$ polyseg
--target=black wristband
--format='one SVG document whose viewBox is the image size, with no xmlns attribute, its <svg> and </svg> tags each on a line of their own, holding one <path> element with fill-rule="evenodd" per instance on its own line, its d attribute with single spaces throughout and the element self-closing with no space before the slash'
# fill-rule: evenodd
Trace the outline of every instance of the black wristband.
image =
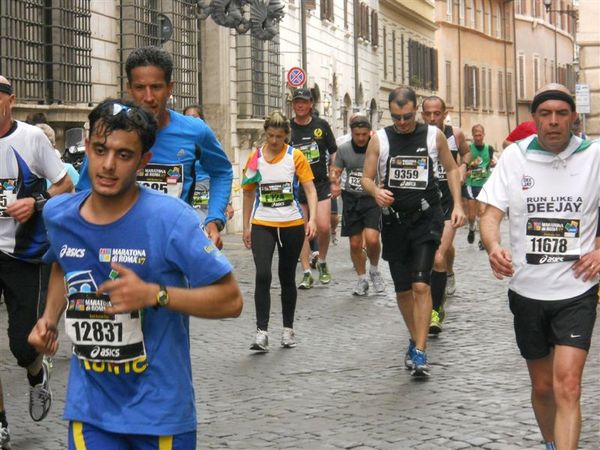
<svg viewBox="0 0 600 450">
<path fill-rule="evenodd" d="M 220 232 L 223 231 L 224 227 L 224 225 L 223 221 L 219 220 L 220 219 L 215 219 L 208 223 L 213 223 L 217 226 L 217 230 Z"/>
<path fill-rule="evenodd" d="M 41 193 L 36 193 L 30 196 L 34 199 L 34 210 L 37 212 L 41 212 L 44 207 L 48 199 Z"/>
</svg>

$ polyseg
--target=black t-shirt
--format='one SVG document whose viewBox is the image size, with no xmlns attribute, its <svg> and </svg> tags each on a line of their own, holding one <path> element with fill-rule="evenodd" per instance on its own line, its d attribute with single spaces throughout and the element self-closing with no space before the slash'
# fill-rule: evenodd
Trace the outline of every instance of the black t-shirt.
<svg viewBox="0 0 600 450">
<path fill-rule="evenodd" d="M 333 133 L 328 122 L 320 118 L 313 117 L 310 123 L 306 125 L 298 125 L 293 119 L 291 122 L 291 136 L 290 145 L 302 151 L 308 159 L 316 181 L 328 181 L 328 155 L 337 152 L 337 147 Z"/>
<path fill-rule="evenodd" d="M 386 127 L 385 132 L 389 146 L 389 150 L 385 164 L 387 169 L 384 182 L 385 188 L 394 193 L 394 209 L 401 211 L 409 211 L 419 209 L 421 205 L 421 199 L 425 199 L 430 205 L 440 204 L 440 192 L 434 174 L 434 161 L 431 154 L 437 161 L 437 151 L 429 148 L 427 142 L 429 126 L 418 122 L 415 130 L 411 133 L 405 134 L 397 133 L 392 126 Z"/>
</svg>

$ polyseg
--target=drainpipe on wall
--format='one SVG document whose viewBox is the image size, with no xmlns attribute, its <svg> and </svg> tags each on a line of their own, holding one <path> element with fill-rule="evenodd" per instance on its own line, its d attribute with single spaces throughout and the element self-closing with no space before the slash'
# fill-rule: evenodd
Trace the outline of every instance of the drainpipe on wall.
<svg viewBox="0 0 600 450">
<path fill-rule="evenodd" d="M 354 103 L 360 108 L 361 105 L 358 105 L 359 93 L 359 83 L 358 50 L 358 21 L 359 15 L 358 11 L 359 3 L 355 0 L 353 3 L 354 14 L 353 12 L 354 20 L 354 34 L 353 38 L 354 58 L 354 80 L 355 88 L 354 99 L 355 97 Z"/>
<path fill-rule="evenodd" d="M 301 2 L 301 16 L 300 14 L 301 26 L 301 43 L 300 41 L 301 49 L 301 62 L 302 68 L 306 75 L 307 80 L 308 79 L 307 62 L 307 34 L 306 11 L 306 7 L 303 0 Z M 305 84 L 306 87 L 306 81 Z"/>
<path fill-rule="evenodd" d="M 124 30 L 123 29 L 123 2 L 119 2 L 119 73 L 124 73 L 124 54 L 123 47 L 124 43 L 123 34 Z M 124 78 L 119 76 L 120 84 L 120 90 L 119 95 L 124 97 Z"/>
<path fill-rule="evenodd" d="M 513 83 L 514 93 L 515 115 L 515 126 L 519 124 L 518 96 L 517 64 L 517 59 L 516 36 L 516 28 L 517 27 L 513 26 L 513 78 L 514 82 Z M 512 6 L 513 14 L 513 19 L 515 15 L 514 5 L 514 1 Z"/>
<path fill-rule="evenodd" d="M 516 35 L 515 7 L 514 1 L 512 1 L 513 32 L 513 71 L 516 73 L 513 73 L 514 80 L 515 106 L 515 126 L 519 124 L 519 113 L 517 99 L 517 79 L 516 72 L 517 58 Z M 511 130 L 510 123 L 510 119 L 507 111 L 507 115 L 509 127 L 509 134 Z M 505 67 L 505 74 L 507 70 Z"/>
<path fill-rule="evenodd" d="M 461 30 L 460 17 L 457 25 L 458 52 L 458 84 L 459 88 L 458 109 L 459 128 L 462 128 L 462 102 L 463 98 L 462 85 L 463 87 L 462 78 L 462 73 L 461 50 Z M 456 4 L 460 7 L 458 3 Z M 458 15 L 460 16 L 460 11 Z"/>
<path fill-rule="evenodd" d="M 508 43 L 507 39 L 507 35 L 505 32 L 504 37 L 504 43 L 503 47 L 504 53 L 504 65 L 505 81 L 508 67 L 508 54 L 507 47 Z M 507 26 L 507 17 L 505 8 L 507 3 L 511 2 L 514 0 L 506 0 L 502 3 L 504 3 L 503 16 L 504 29 L 506 32 Z M 514 16 L 515 18 L 514 2 L 512 4 L 513 30 L 513 47 L 516 43 L 515 40 L 516 36 L 515 27 L 515 23 Z M 507 136 L 511 130 L 510 120 L 510 116 L 507 109 L 506 113 L 507 127 Z M 507 96 L 506 91 L 507 83 L 508 82 L 504 81 L 505 87 L 505 97 Z M 518 116 L 518 110 L 517 112 L 517 118 Z"/>
</svg>

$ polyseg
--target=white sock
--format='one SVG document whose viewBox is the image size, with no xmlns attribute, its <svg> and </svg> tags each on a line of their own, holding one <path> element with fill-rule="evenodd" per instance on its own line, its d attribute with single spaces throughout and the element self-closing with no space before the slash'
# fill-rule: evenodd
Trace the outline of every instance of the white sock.
<svg viewBox="0 0 600 450">
<path fill-rule="evenodd" d="M 359 281 L 366 280 L 366 274 L 358 274 L 358 279 Z"/>
<path fill-rule="evenodd" d="M 378 270 L 378 265 L 371 265 L 370 268 L 369 272 L 373 274 L 380 272 Z"/>
<path fill-rule="evenodd" d="M 318 260 L 319 264 L 325 264 L 326 262 L 326 261 L 320 258 Z"/>
</svg>

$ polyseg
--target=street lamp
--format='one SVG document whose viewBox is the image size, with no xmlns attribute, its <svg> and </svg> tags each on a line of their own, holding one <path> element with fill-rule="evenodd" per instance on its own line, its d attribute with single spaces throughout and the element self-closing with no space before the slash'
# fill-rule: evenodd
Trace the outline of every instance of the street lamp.
<svg viewBox="0 0 600 450">
<path fill-rule="evenodd" d="M 551 9 L 552 4 L 552 0 L 543 0 L 543 2 L 546 12 L 548 15 L 552 12 L 562 14 L 564 13 L 568 15 L 576 21 L 578 17 L 577 16 L 577 10 L 572 9 L 562 10 L 561 9 L 555 10 Z M 558 75 L 559 73 L 557 55 L 557 23 L 556 16 L 553 24 L 554 26 L 554 53 L 555 75 L 555 82 L 558 82 Z"/>
</svg>

